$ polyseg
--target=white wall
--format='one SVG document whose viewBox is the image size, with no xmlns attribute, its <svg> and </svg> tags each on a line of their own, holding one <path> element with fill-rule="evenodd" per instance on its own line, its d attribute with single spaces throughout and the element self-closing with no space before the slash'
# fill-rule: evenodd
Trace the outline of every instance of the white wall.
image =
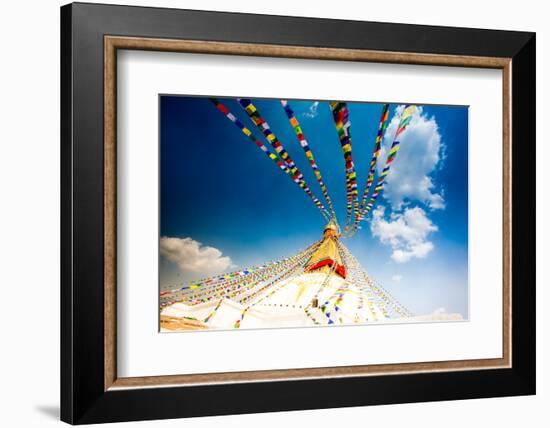
<svg viewBox="0 0 550 428">
<path fill-rule="evenodd" d="M 0 24 L 2 51 L 0 71 L 0 272 L 2 344 L 0 354 L 0 404 L 2 425 L 11 427 L 22 426 L 41 427 L 58 423 L 59 372 L 58 368 L 59 350 L 59 237 L 59 7 L 63 2 L 56 0 L 29 1 L 5 1 L 0 7 Z M 538 141 L 538 276 L 538 396 L 532 397 L 508 398 L 284 413 L 152 422 L 148 425 L 169 426 L 210 427 L 220 423 L 241 428 L 256 426 L 277 427 L 288 425 L 326 426 L 344 424 L 355 426 L 461 427 L 488 424 L 501 427 L 540 426 L 549 418 L 543 406 L 550 403 L 549 332 L 550 317 L 541 304 L 549 298 L 548 286 L 550 282 L 548 250 L 541 245 L 550 238 L 548 222 L 541 221 L 548 213 L 547 193 L 541 184 L 550 181 L 550 168 L 544 168 L 550 151 L 542 139 L 542 132 L 537 132 Z M 540 129 L 550 111 L 544 102 L 548 92 L 550 33 L 543 1 L 528 0 L 489 4 L 476 0 L 464 0 L 457 2 L 392 0 L 387 2 L 315 1 L 277 0 L 269 2 L 243 0 L 125 1 L 129 4 L 333 18 L 537 31 L 538 76 L 537 119 Z"/>
</svg>

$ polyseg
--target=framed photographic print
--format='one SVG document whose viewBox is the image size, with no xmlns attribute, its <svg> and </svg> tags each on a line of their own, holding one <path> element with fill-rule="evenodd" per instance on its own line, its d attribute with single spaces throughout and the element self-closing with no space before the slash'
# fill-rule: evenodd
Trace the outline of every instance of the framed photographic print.
<svg viewBox="0 0 550 428">
<path fill-rule="evenodd" d="M 530 33 L 75 3 L 61 8 L 62 246 L 61 356 L 62 420 L 75 424 L 531 394 L 535 394 L 535 35 Z"/>
</svg>

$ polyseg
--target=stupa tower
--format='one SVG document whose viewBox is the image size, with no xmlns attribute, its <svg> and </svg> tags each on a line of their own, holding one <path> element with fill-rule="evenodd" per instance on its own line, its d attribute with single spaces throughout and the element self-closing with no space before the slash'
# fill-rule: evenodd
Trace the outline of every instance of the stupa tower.
<svg viewBox="0 0 550 428">
<path fill-rule="evenodd" d="M 373 282 L 340 240 L 339 227 L 331 221 L 324 229 L 323 238 L 295 256 L 262 265 L 199 281 L 161 297 L 164 301 L 161 313 L 161 328 L 165 330 L 183 330 L 194 328 L 232 329 L 237 328 L 292 327 L 321 325 L 355 324 L 411 316 L 408 312 L 384 290 Z"/>
</svg>

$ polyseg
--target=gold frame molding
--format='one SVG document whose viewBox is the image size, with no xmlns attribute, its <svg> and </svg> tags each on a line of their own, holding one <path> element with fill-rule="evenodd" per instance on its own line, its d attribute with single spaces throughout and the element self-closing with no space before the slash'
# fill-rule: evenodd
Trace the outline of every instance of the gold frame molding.
<svg viewBox="0 0 550 428">
<path fill-rule="evenodd" d="M 135 388 L 156 387 L 291 380 L 318 378 L 330 378 L 413 373 L 507 368 L 511 368 L 511 276 L 512 272 L 511 259 L 511 185 L 512 181 L 511 158 L 511 58 L 447 55 L 291 46 L 221 42 L 106 36 L 104 40 L 104 330 L 104 390 Z M 117 172 L 116 162 L 116 123 L 117 49 L 252 56 L 368 62 L 502 69 L 503 87 L 503 294 L 503 322 L 502 326 L 503 342 L 502 358 L 393 364 L 274 370 L 121 378 L 117 377 L 116 356 L 116 205 Z"/>
</svg>

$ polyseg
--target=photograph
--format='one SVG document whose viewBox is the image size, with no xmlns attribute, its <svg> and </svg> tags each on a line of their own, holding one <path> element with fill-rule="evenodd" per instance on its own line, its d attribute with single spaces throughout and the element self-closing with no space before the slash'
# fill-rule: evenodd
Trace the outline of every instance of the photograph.
<svg viewBox="0 0 550 428">
<path fill-rule="evenodd" d="M 159 228 L 159 327 L 161 332 L 283 328 L 422 322 L 465 322 L 469 321 L 468 240 L 468 106 L 399 102 L 285 99 L 159 94 L 160 223 Z"/>
</svg>

